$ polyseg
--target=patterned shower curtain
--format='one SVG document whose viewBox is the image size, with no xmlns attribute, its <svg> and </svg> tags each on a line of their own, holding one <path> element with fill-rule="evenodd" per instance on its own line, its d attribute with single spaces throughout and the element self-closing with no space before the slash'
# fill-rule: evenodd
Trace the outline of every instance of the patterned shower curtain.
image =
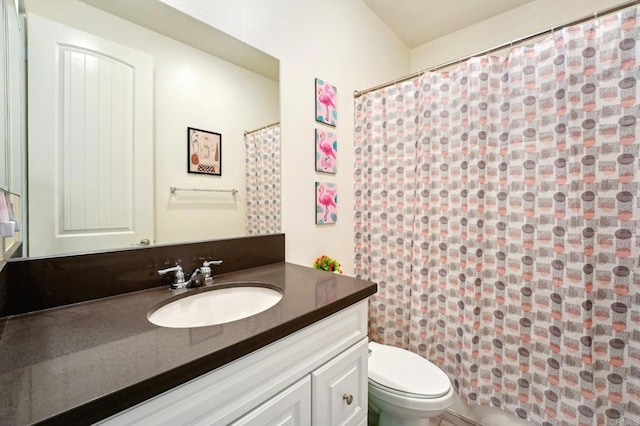
<svg viewBox="0 0 640 426">
<path fill-rule="evenodd" d="M 356 99 L 355 234 L 357 275 L 378 282 L 379 292 L 370 299 L 370 336 L 377 341 L 409 349 L 435 362 L 450 376 L 455 389 L 465 402 L 502 408 L 538 425 L 640 425 L 640 188 L 638 118 L 640 31 L 637 7 L 557 32 L 532 46 L 514 48 L 506 57 L 475 57 L 448 73 L 425 73 L 420 79 L 375 91 Z"/>
<path fill-rule="evenodd" d="M 246 159 L 246 226 L 248 235 L 258 235 L 280 233 L 281 212 L 280 189 L 280 125 L 275 125 L 245 135 Z"/>
</svg>

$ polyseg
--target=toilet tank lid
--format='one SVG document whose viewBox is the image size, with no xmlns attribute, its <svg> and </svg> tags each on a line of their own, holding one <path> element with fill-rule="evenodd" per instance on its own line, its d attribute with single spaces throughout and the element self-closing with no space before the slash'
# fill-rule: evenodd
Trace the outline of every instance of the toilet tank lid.
<svg viewBox="0 0 640 426">
<path fill-rule="evenodd" d="M 407 393 L 427 396 L 435 398 L 448 393 L 451 386 L 448 376 L 434 364 L 418 355 L 407 350 L 380 344 L 371 341 L 368 346 L 371 351 L 368 362 L 368 375 L 370 379 L 386 387 Z"/>
</svg>

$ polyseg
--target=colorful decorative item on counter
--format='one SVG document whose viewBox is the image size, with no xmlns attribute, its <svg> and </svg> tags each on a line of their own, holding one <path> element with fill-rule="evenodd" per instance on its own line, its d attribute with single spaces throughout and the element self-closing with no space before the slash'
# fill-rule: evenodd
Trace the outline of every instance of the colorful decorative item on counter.
<svg viewBox="0 0 640 426">
<path fill-rule="evenodd" d="M 337 185 L 333 183 L 320 182 L 316 182 L 316 224 L 332 224 L 337 222 Z"/>
<path fill-rule="evenodd" d="M 329 257 L 325 255 L 322 255 L 315 260 L 313 267 L 316 269 L 333 272 L 337 272 L 342 274 L 341 265 L 336 259 Z"/>
<path fill-rule="evenodd" d="M 325 131 L 320 129 L 316 129 L 316 159 L 315 163 L 316 171 L 320 172 L 336 174 L 337 172 L 337 134 Z"/>
<path fill-rule="evenodd" d="M 195 173 L 221 176 L 221 134 L 204 130 L 188 127 L 188 173 Z"/>
<path fill-rule="evenodd" d="M 337 110 L 336 103 L 337 91 L 336 87 L 324 82 L 323 80 L 316 78 L 315 80 L 316 96 L 316 121 L 335 127 L 337 123 Z"/>
</svg>

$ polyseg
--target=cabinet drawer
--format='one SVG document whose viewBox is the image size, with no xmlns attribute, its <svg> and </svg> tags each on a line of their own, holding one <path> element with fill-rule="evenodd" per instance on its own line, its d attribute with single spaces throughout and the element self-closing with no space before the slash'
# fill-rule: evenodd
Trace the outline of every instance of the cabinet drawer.
<svg viewBox="0 0 640 426">
<path fill-rule="evenodd" d="M 301 426 L 310 424 L 311 412 L 311 380 L 308 376 L 289 387 L 263 404 L 231 424 L 231 426 L 263 426 L 280 425 Z"/>
<path fill-rule="evenodd" d="M 364 338 L 347 350 L 312 373 L 312 390 L 314 398 L 313 425 L 317 426 L 340 425 L 355 425 L 360 424 L 366 419 L 367 411 L 367 388 L 368 384 L 367 371 L 367 338 Z"/>
</svg>

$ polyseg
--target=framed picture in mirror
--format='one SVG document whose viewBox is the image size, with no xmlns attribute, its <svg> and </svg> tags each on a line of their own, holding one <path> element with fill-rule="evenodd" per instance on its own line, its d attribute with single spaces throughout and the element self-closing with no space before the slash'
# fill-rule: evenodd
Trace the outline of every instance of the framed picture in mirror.
<svg viewBox="0 0 640 426">
<path fill-rule="evenodd" d="M 205 130 L 188 127 L 188 173 L 195 173 L 221 176 L 221 134 Z"/>
</svg>

